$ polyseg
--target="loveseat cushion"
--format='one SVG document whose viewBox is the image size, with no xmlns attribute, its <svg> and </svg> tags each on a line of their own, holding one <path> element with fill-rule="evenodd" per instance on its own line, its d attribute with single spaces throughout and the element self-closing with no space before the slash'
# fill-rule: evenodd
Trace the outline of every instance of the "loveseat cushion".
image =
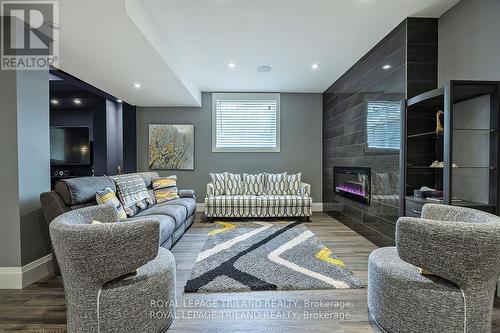
<svg viewBox="0 0 500 333">
<path fill-rule="evenodd" d="M 210 211 L 210 214 L 216 214 L 219 216 L 224 216 L 227 212 L 231 212 L 235 215 L 242 215 L 253 216 L 258 215 L 260 204 L 260 197 L 258 196 L 241 195 L 231 196 L 222 196 L 215 196 L 207 197 L 205 200 L 206 211 Z"/>
<path fill-rule="evenodd" d="M 173 218 L 167 215 L 159 214 L 152 214 L 147 216 L 148 219 L 156 220 L 159 221 L 160 225 L 159 245 L 163 244 L 174 232 L 176 228 L 176 224 Z M 147 217 L 143 216 L 144 217 L 134 217 L 126 219 L 126 221 L 142 220 Z"/>
<path fill-rule="evenodd" d="M 288 191 L 288 185 L 287 174 L 285 171 L 284 173 L 276 174 L 272 174 L 266 173 L 265 185 L 266 187 L 266 194 L 271 195 L 286 195 Z"/>
<path fill-rule="evenodd" d="M 161 205 L 168 205 L 183 206 L 185 209 L 188 217 L 194 214 L 196 210 L 196 203 L 194 198 L 178 198 L 180 199 L 175 199 L 164 203 Z"/>
<path fill-rule="evenodd" d="M 243 194 L 248 195 L 260 195 L 264 194 L 265 188 L 265 174 L 262 173 L 258 174 L 248 174 L 244 173 L 242 176 L 243 186 Z"/>
<path fill-rule="evenodd" d="M 166 203 L 157 204 L 151 207 L 140 212 L 135 216 L 142 217 L 153 215 L 164 215 L 169 216 L 175 220 L 175 228 L 179 227 L 183 223 L 187 217 L 187 211 L 185 207 L 181 205 L 176 205 L 170 204 L 169 206 L 167 201 Z"/>
<path fill-rule="evenodd" d="M 210 173 L 210 176 L 212 180 L 212 182 L 214 186 L 214 194 L 217 195 L 224 195 L 225 193 L 225 173 Z"/>
<path fill-rule="evenodd" d="M 96 192 L 100 191 L 108 187 L 116 193 L 116 186 L 114 181 L 105 176 L 100 176 L 98 177 L 86 177 L 66 179 L 58 182 L 55 187 L 56 192 L 60 195 L 63 201 L 67 206 L 71 206 L 83 204 L 91 202 L 92 203 L 96 202 L 95 198 Z"/>
<path fill-rule="evenodd" d="M 260 199 L 260 206 L 263 207 L 311 207 L 312 203 L 312 199 L 309 197 L 305 197 L 298 195 L 264 195 L 259 197 Z"/>
<path fill-rule="evenodd" d="M 228 195 L 239 195 L 243 194 L 243 185 L 242 178 L 240 174 L 235 174 L 227 172 L 224 173 L 225 189 L 225 194 Z"/>
<path fill-rule="evenodd" d="M 287 174 L 286 181 L 287 179 L 287 193 L 285 194 L 292 195 L 300 195 L 301 193 L 301 183 L 302 185 L 301 178 L 302 174 L 301 173 L 298 173 L 294 174 Z"/>
</svg>

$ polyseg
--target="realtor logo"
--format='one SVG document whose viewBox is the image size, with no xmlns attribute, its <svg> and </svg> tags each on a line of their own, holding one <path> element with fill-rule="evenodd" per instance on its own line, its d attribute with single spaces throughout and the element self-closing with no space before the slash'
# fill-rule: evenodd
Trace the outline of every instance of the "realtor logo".
<svg viewBox="0 0 500 333">
<path fill-rule="evenodd" d="M 58 45 L 59 37 L 58 10 L 58 1 L 0 1 L 1 5 L 1 22 L 2 26 L 1 41 L 1 70 L 34 70 L 47 69 L 52 65 L 57 65 L 58 61 Z"/>
</svg>

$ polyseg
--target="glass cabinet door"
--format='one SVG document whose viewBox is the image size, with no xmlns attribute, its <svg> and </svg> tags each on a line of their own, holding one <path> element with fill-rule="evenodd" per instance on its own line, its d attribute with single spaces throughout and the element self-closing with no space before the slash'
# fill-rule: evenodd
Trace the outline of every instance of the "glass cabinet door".
<svg viewBox="0 0 500 333">
<path fill-rule="evenodd" d="M 491 114 L 490 107 L 491 96 L 487 94 L 461 101 L 453 104 L 452 131 L 452 165 L 450 165 L 452 178 L 452 187 L 451 200 L 453 205 L 468 206 L 481 206 L 490 204 L 490 145 L 492 132 L 490 121 Z"/>
</svg>

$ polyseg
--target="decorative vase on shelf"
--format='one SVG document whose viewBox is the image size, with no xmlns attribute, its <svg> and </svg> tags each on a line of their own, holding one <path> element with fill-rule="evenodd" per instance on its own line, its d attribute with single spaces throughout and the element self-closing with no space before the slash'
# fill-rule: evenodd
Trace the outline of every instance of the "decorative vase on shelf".
<svg viewBox="0 0 500 333">
<path fill-rule="evenodd" d="M 442 110 L 439 110 L 436 114 L 436 134 L 443 134 L 444 130 L 443 125 L 442 125 L 440 116 L 445 114 L 444 113 Z"/>
</svg>

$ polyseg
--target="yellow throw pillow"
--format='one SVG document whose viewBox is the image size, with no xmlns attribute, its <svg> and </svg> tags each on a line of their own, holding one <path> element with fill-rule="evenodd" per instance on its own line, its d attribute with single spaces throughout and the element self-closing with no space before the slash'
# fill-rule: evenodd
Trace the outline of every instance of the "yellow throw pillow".
<svg viewBox="0 0 500 333">
<path fill-rule="evenodd" d="M 166 202 L 175 199 L 179 198 L 176 183 L 177 179 L 178 178 L 174 175 L 166 177 L 158 178 L 153 180 L 152 184 L 154 191 L 156 202 L 159 203 Z"/>
<path fill-rule="evenodd" d="M 102 204 L 108 205 L 114 207 L 118 214 L 120 220 L 121 219 L 126 219 L 127 215 L 121 203 L 117 197 L 116 196 L 115 192 L 110 188 L 106 188 L 96 193 L 96 202 L 100 205 L 104 205 Z"/>
<path fill-rule="evenodd" d="M 153 180 L 152 185 L 154 190 L 165 188 L 176 187 L 176 183 L 177 179 L 175 175 L 170 176 L 158 178 Z"/>
<path fill-rule="evenodd" d="M 102 224 L 102 222 L 96 220 L 92 220 L 91 224 Z"/>
</svg>

